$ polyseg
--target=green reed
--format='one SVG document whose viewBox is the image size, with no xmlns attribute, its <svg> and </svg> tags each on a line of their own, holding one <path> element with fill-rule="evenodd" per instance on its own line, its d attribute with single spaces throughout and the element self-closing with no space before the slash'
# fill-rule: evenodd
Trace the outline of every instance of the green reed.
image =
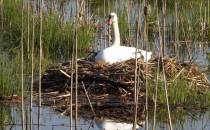
<svg viewBox="0 0 210 130">
<path fill-rule="evenodd" d="M 169 79 L 167 82 L 168 82 L 168 94 L 169 102 L 172 107 L 178 105 L 191 107 L 195 106 L 204 107 L 209 105 L 210 103 L 210 92 L 204 89 L 203 87 L 202 89 L 198 88 L 192 83 L 188 82 L 184 77 L 180 78 L 179 78 L 174 81 Z M 163 86 L 163 82 L 160 78 L 158 82 L 158 101 L 159 105 L 164 105 L 166 102 L 164 90 Z M 155 89 L 154 83 L 150 82 L 149 90 L 149 94 L 152 99 Z"/>
<path fill-rule="evenodd" d="M 15 1 L 11 0 L 7 0 L 3 2 L 4 8 L 4 27 L 1 31 L 0 38 L 0 49 L 4 53 L 0 55 L 0 56 L 4 58 L 0 58 L 2 74 L 1 72 L 0 77 L 0 87 L 4 88 L 0 95 L 8 95 L 3 92 L 7 91 L 8 94 L 12 94 L 12 92 L 17 92 L 14 88 L 20 88 L 20 74 L 21 74 L 19 66 L 21 63 L 20 57 L 21 43 L 21 28 L 22 30 L 21 21 L 21 13 L 22 9 L 21 0 L 17 0 Z M 43 13 L 43 22 L 42 20 L 43 28 L 42 38 L 43 42 L 43 64 L 42 62 L 43 71 L 49 65 L 59 61 L 68 61 L 71 57 L 74 41 L 74 22 L 73 18 L 66 21 L 62 21 L 59 19 L 60 13 L 59 11 L 56 11 L 49 13 L 45 10 Z M 29 24 L 29 30 L 28 27 L 28 19 L 31 24 L 33 14 L 32 9 L 29 9 L 30 12 L 28 16 L 27 10 L 28 12 L 27 5 L 25 5 L 24 10 L 23 23 L 23 27 L 24 65 L 24 75 L 26 86 L 29 86 L 31 66 L 31 58 L 28 56 L 31 55 L 32 35 L 32 29 L 33 25 Z M 89 22 L 85 22 L 85 24 L 78 24 L 78 56 L 81 57 L 85 56 L 90 50 L 90 46 L 94 39 L 95 32 L 95 28 L 93 23 L 87 24 Z M 39 35 L 40 31 L 39 28 L 40 24 L 40 20 L 38 14 L 35 14 L 34 19 L 35 23 L 34 48 L 34 55 L 35 75 L 38 71 L 39 57 Z M 31 4 L 30 7 L 36 6 Z M 30 37 L 29 42 L 28 41 L 28 36 Z"/>
<path fill-rule="evenodd" d="M 11 110 L 9 106 L 1 105 L 0 108 L 0 128 L 1 130 L 5 129 L 5 124 L 7 124 L 11 122 L 11 115 L 10 117 Z"/>
</svg>

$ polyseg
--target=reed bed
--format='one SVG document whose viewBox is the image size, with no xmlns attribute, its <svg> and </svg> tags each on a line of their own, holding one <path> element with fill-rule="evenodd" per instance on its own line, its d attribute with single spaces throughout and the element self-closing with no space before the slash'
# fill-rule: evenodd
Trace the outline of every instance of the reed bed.
<svg viewBox="0 0 210 130">
<path fill-rule="evenodd" d="M 106 64 L 104 65 L 97 65 L 93 62 L 80 59 L 82 60 L 77 60 L 78 66 L 78 103 L 79 111 L 80 115 L 85 116 L 81 114 L 87 107 L 91 108 L 88 101 L 89 99 L 94 111 L 93 113 L 87 116 L 93 116 L 95 112 L 97 116 L 101 116 L 108 113 L 100 113 L 100 110 L 107 108 L 114 108 L 119 109 L 120 112 L 125 113 L 122 111 L 128 111 L 130 107 L 134 105 L 134 96 L 130 96 L 135 92 L 134 86 L 135 82 L 135 60 L 130 60 L 123 62 L 118 63 L 111 65 Z M 168 92 L 169 102 L 172 107 L 183 106 L 187 104 L 194 107 L 202 106 L 200 103 L 198 106 L 198 100 L 204 103 L 208 104 L 207 98 L 209 100 L 208 92 L 210 85 L 206 75 L 202 73 L 196 65 L 192 64 L 182 64 L 171 58 L 172 59 L 163 59 L 166 77 L 168 86 L 167 85 Z M 49 68 L 42 76 L 42 85 L 44 104 L 54 107 L 60 111 L 65 113 L 69 113 L 69 109 L 68 100 L 71 95 L 70 93 L 71 89 L 71 84 L 70 80 L 72 71 L 70 62 L 65 62 Z M 138 103 L 138 111 L 137 115 L 142 114 L 145 106 L 146 78 L 146 74 L 148 79 L 148 106 L 149 108 L 153 107 L 153 103 L 154 101 L 153 97 L 155 88 L 156 78 L 155 79 L 158 63 L 158 59 L 153 59 L 148 62 L 148 74 L 145 69 L 147 63 L 144 63 L 142 59 L 138 59 L 139 82 L 141 87 L 138 93 L 139 102 Z M 158 79 L 159 80 L 157 105 L 158 107 L 163 105 L 166 103 L 164 86 L 163 85 L 164 82 L 162 77 L 164 73 L 160 73 Z M 124 116 L 120 115 L 116 112 L 113 117 L 122 119 Z M 160 70 L 162 70 L 163 65 L 160 64 Z M 75 109 L 75 104 L 71 104 L 73 105 L 73 112 Z M 86 93 L 86 89 L 88 94 L 88 99 Z M 75 101 L 75 95 L 72 95 Z M 187 98 L 190 96 L 192 100 Z M 85 86 L 85 91 L 82 86 Z M 193 99 L 197 96 L 196 100 Z M 73 73 L 75 76 L 75 70 Z M 178 90 L 184 90 L 179 92 Z M 201 100 L 205 98 L 207 100 Z M 192 95 L 197 95 L 193 97 Z M 72 88 L 75 90 L 75 87 Z"/>
<path fill-rule="evenodd" d="M 17 88 L 21 89 L 21 80 L 19 80 L 19 77 L 13 78 L 17 80 L 12 81 L 6 80 L 6 77 L 14 77 L 14 73 L 19 74 L 20 76 L 21 72 L 15 73 L 20 69 L 21 59 L 20 61 L 21 53 L 21 47 L 22 45 L 23 60 L 24 60 L 23 64 L 24 86 L 24 91 L 29 89 L 29 82 L 31 74 L 30 70 L 32 66 L 31 63 L 32 58 L 30 56 L 33 52 L 33 61 L 34 75 L 37 76 L 39 69 L 39 51 L 40 23 L 39 16 L 37 13 L 38 9 L 38 5 L 33 2 L 26 3 L 24 9 L 22 6 L 22 0 L 18 0 L 14 2 L 13 0 L 7 0 L 5 1 L 1 0 L 1 22 L 4 27 L 1 27 L 0 40 L 1 44 L 0 49 L 3 52 L 2 57 L 5 53 L 6 58 L 2 58 L 1 59 L 1 69 L 5 69 L 4 70 L 1 77 L 2 81 L 0 86 L 5 88 L 6 94 L 2 90 L 2 96 L 7 95 L 6 93 L 10 91 L 12 95 L 12 92 L 17 92 L 16 89 L 11 90 L 10 88 Z M 63 61 L 68 60 L 71 56 L 73 46 L 74 42 L 74 20 L 70 19 L 60 22 L 59 15 L 58 11 L 54 10 L 55 11 L 50 13 L 44 9 L 48 7 L 43 7 L 43 22 L 42 20 L 43 28 L 42 39 L 43 45 L 42 68 L 43 70 L 50 64 L 54 63 L 58 61 Z M 78 57 L 84 56 L 87 53 L 91 51 L 90 49 L 91 43 L 94 39 L 95 31 L 96 29 L 93 22 L 91 21 L 88 23 L 84 23 L 78 24 L 78 37 L 82 37 L 78 39 Z M 32 40 L 33 42 L 33 51 L 32 48 Z M 15 66 L 20 68 L 17 70 Z M 31 8 L 37 8 L 34 10 Z M 21 15 L 23 10 L 23 16 Z M 21 22 L 23 17 L 23 23 Z M 12 65 L 15 68 L 11 68 Z M 8 71 L 13 71 L 11 73 Z M 15 83 L 15 87 L 13 87 Z M 21 93 L 14 93 L 19 94 Z"/>
</svg>

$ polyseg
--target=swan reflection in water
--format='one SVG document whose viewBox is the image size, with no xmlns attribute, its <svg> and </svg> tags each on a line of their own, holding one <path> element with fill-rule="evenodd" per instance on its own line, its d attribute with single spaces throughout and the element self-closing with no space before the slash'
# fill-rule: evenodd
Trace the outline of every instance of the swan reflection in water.
<svg viewBox="0 0 210 130">
<path fill-rule="evenodd" d="M 117 122 L 110 119 L 96 119 L 95 122 L 96 125 L 99 130 L 132 130 L 133 126 L 133 123 Z M 141 121 L 140 123 L 139 121 L 137 126 L 136 124 L 136 129 L 138 130 L 139 128 L 143 128 L 142 127 L 145 123 L 145 121 Z"/>
</svg>

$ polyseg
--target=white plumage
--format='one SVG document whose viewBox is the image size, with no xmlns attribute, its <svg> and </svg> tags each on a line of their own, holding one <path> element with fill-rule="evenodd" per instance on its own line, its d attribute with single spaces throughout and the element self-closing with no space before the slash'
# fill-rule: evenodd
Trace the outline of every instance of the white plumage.
<svg viewBox="0 0 210 130">
<path fill-rule="evenodd" d="M 95 58 L 95 62 L 103 62 L 111 64 L 118 62 L 125 61 L 130 59 L 143 57 L 145 62 L 149 60 L 151 58 L 152 52 L 147 52 L 143 50 L 139 49 L 137 49 L 134 47 L 132 47 L 120 46 L 120 36 L 118 24 L 118 19 L 116 14 L 114 13 L 110 13 L 109 18 L 109 24 L 113 24 L 114 34 L 114 40 L 113 45 L 109 47 L 104 49 L 97 54 Z M 134 53 L 138 52 L 137 53 L 137 54 Z"/>
<path fill-rule="evenodd" d="M 143 50 L 137 49 L 137 54 L 136 54 L 135 55 L 136 50 L 136 48 L 134 47 L 118 46 L 113 46 L 109 47 L 101 51 L 96 55 L 95 60 L 97 62 L 103 62 L 112 64 L 118 62 L 125 61 L 130 59 L 134 59 L 136 55 L 137 58 L 140 58 L 142 55 L 144 58 L 144 60 L 145 62 L 151 58 L 151 56 L 152 52 L 147 52 Z"/>
</svg>

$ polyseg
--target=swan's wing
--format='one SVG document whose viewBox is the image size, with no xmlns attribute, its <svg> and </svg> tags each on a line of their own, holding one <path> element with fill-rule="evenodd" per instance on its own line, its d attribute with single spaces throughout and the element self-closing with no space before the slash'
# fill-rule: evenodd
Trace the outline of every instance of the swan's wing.
<svg viewBox="0 0 210 130">
<path fill-rule="evenodd" d="M 147 52 L 143 50 L 137 49 L 134 47 L 118 46 L 112 46 L 110 47 L 109 47 L 101 51 L 96 55 L 95 60 L 96 62 L 100 61 L 98 62 L 104 61 L 102 62 L 112 63 L 110 64 L 123 61 L 131 59 L 136 57 L 137 56 L 137 58 L 140 58 L 142 55 L 146 61 L 146 53 L 147 55 L 147 59 L 148 61 L 151 57 L 152 52 L 151 54 L 151 52 Z M 135 54 L 137 50 L 137 54 L 136 56 Z"/>
</svg>

